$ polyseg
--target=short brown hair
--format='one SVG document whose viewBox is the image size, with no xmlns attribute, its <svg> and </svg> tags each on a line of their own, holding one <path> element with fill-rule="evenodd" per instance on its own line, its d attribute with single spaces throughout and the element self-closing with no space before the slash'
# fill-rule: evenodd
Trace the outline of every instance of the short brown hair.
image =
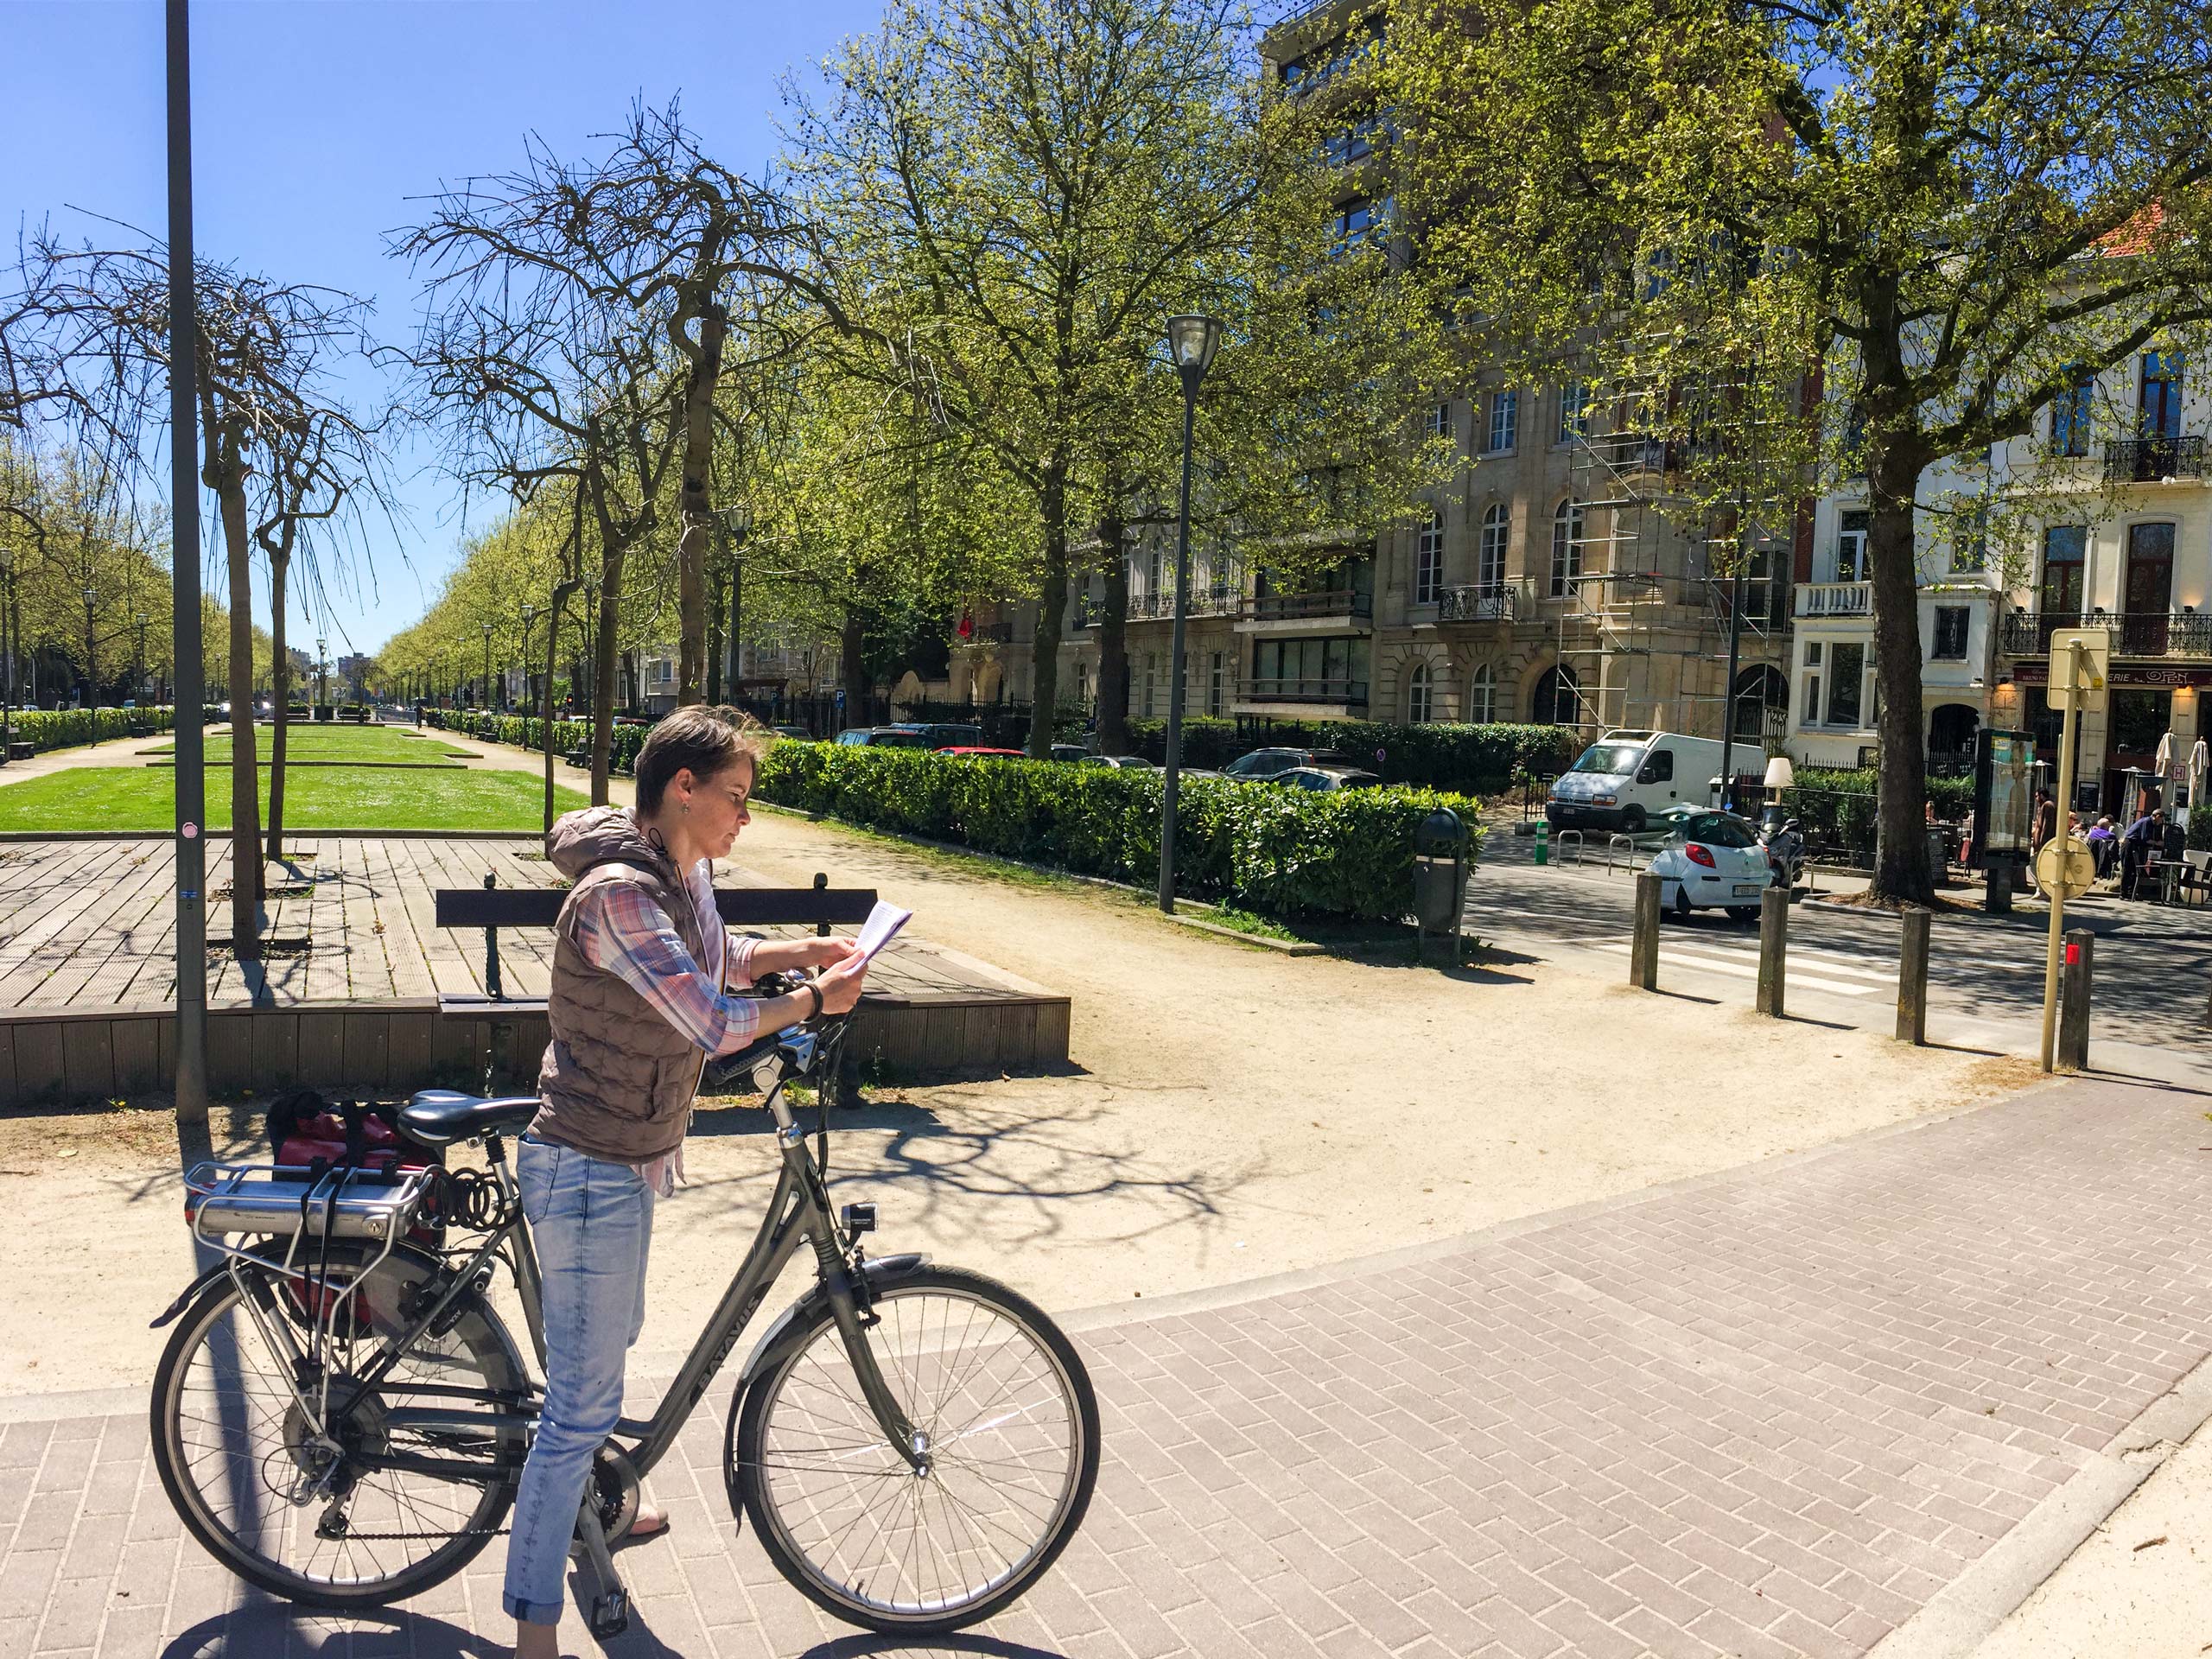
<svg viewBox="0 0 2212 1659">
<path fill-rule="evenodd" d="M 741 711 L 690 706 L 671 714 L 652 728 L 638 754 L 635 765 L 637 810 L 650 814 L 658 810 L 668 786 L 678 772 L 688 769 L 701 781 L 713 778 L 744 759 L 756 765 L 766 748 L 769 734 L 758 722 Z"/>
</svg>

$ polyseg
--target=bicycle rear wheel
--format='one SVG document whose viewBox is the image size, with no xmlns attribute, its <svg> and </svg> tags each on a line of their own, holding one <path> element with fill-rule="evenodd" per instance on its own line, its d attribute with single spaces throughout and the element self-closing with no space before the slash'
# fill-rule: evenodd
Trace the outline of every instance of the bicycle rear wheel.
<svg viewBox="0 0 2212 1659">
<path fill-rule="evenodd" d="M 373 1606 L 415 1594 L 449 1578 L 490 1542 L 512 1502 L 527 1442 L 525 1419 L 481 1395 L 522 1389 L 526 1380 L 512 1343 L 494 1314 L 473 1297 L 444 1336 L 424 1335 L 357 1408 L 330 1427 L 340 1452 L 325 1448 L 290 1386 L 294 1353 L 308 1347 L 313 1310 L 353 1288 L 338 1309 L 327 1358 L 334 1376 L 348 1376 L 408 1324 L 401 1311 L 440 1264 L 419 1251 L 396 1250 L 378 1265 L 364 1249 L 334 1244 L 311 1281 L 281 1270 L 281 1249 L 241 1269 L 247 1294 L 228 1275 L 215 1281 L 179 1322 L 156 1371 L 151 1402 L 153 1453 L 164 1488 L 187 1529 L 214 1556 L 245 1580 L 291 1601 L 329 1606 Z M 361 1456 L 434 1459 L 447 1472 L 361 1466 Z"/>
<path fill-rule="evenodd" d="M 1096 1476 L 1100 1430 L 1088 1372 L 1065 1335 L 1027 1299 L 984 1275 L 957 1269 L 926 1268 L 877 1290 L 868 1344 L 886 1380 L 926 1443 L 929 1467 L 918 1475 L 887 1441 L 866 1404 L 829 1307 L 820 1306 L 782 1361 L 759 1376 L 733 1408 L 725 1453 L 730 1478 L 772 1562 L 795 1587 L 837 1617 L 875 1630 L 914 1635 L 951 1631 L 983 1619 L 1014 1601 L 1047 1569 L 1081 1523 Z"/>
</svg>

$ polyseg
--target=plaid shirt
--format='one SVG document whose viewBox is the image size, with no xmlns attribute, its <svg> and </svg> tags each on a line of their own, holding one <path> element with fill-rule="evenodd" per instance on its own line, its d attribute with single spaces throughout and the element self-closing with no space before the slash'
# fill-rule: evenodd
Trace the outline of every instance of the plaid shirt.
<svg viewBox="0 0 2212 1659">
<path fill-rule="evenodd" d="M 709 1056 L 725 1055 L 741 1050 L 757 1035 L 760 1011 L 758 1000 L 727 995 L 723 986 L 751 984 L 750 960 L 758 940 L 729 932 L 718 916 L 709 861 L 702 860 L 694 868 L 686 884 L 702 926 L 705 961 L 696 963 L 662 908 L 632 882 L 606 882 L 594 887 L 579 900 L 575 918 L 577 944 L 592 965 L 618 976 L 681 1033 Z M 662 1157 L 633 1166 L 660 1197 L 668 1197 L 683 1170 L 682 1144 Z"/>
</svg>

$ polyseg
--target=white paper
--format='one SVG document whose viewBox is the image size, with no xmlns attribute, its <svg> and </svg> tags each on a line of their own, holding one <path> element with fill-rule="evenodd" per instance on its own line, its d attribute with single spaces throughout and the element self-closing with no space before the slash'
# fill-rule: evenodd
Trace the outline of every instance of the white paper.
<svg viewBox="0 0 2212 1659">
<path fill-rule="evenodd" d="M 866 921 L 858 939 L 859 955 L 862 961 L 870 961 L 894 938 L 912 917 L 912 912 L 879 899 Z"/>
</svg>

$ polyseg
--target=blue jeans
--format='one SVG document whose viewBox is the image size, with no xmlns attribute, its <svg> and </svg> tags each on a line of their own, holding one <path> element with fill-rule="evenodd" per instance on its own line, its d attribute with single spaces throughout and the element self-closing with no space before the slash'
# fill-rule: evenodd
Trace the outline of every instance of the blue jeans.
<svg viewBox="0 0 2212 1659">
<path fill-rule="evenodd" d="M 525 1137 L 518 1147 L 516 1177 L 543 1272 L 547 1392 L 513 1511 L 503 1602 L 509 1614 L 531 1624 L 557 1624 L 563 1611 L 564 1568 L 593 1459 L 620 1414 L 626 1353 L 643 1325 L 645 1272 L 656 1196 L 631 1167 Z"/>
</svg>

